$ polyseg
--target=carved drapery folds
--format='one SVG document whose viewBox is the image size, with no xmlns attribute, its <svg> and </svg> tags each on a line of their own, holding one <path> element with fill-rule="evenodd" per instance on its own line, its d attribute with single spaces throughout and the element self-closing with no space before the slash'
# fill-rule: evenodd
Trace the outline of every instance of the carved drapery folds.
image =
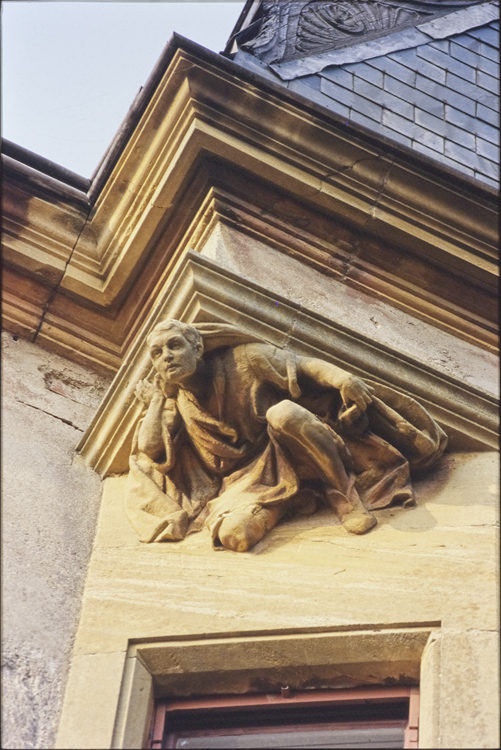
<svg viewBox="0 0 501 750">
<path fill-rule="evenodd" d="M 205 526 L 210 530 L 214 545 L 242 552 L 252 547 L 283 518 L 298 513 L 311 515 L 319 505 L 331 508 L 349 533 L 366 534 L 377 522 L 371 511 L 393 505 L 415 505 L 410 475 L 430 468 L 443 453 L 448 438 L 428 412 L 413 399 L 389 387 L 361 379 L 335 365 L 317 358 L 303 357 L 257 340 L 230 325 L 204 323 L 188 326 L 174 319 L 158 324 L 147 337 L 150 357 L 156 373 L 154 382 L 140 381 L 135 394 L 146 406 L 134 436 L 126 495 L 126 514 L 143 542 L 179 540 Z"/>
<path fill-rule="evenodd" d="M 262 22 L 254 38 L 246 40 L 241 47 L 268 64 L 282 62 L 334 50 L 372 40 L 400 30 L 404 30 L 474 4 L 478 4 L 478 0 L 440 0 L 435 2 L 406 0 L 398 3 L 381 0 L 293 0 L 289 3 L 278 0 L 264 0 L 262 7 Z"/>
</svg>

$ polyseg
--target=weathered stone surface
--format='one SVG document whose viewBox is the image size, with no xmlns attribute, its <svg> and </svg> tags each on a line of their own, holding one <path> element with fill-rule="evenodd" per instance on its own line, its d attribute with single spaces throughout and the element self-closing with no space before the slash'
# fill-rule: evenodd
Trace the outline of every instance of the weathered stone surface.
<svg viewBox="0 0 501 750">
<path fill-rule="evenodd" d="M 76 747 L 87 750 L 111 747 L 118 696 L 115 683 L 121 679 L 126 652 L 90 654 L 74 658 L 71 669 L 68 689 L 65 696 L 65 713 L 59 729 L 57 740 L 54 746 L 63 750 Z M 82 733 L 82 716 L 88 717 L 84 722 L 85 728 Z M 90 692 L 94 692 L 97 701 L 91 697 Z M 89 692 L 88 685 L 93 685 L 94 689 Z M 78 735 L 78 741 L 75 745 L 75 739 Z"/>
<path fill-rule="evenodd" d="M 444 644 L 439 679 L 440 715 L 437 719 L 433 704 L 426 710 L 428 736 L 442 747 L 488 747 L 497 728 L 494 719 L 498 704 L 494 694 L 478 684 L 495 684 L 497 663 L 492 657 L 491 633 L 498 625 L 496 568 L 497 512 L 497 456 L 493 453 L 446 454 L 435 474 L 416 483 L 417 507 L 403 511 L 390 509 L 377 512 L 378 526 L 366 537 L 351 536 L 327 510 L 322 517 L 300 518 L 278 526 L 248 553 L 211 550 L 208 530 L 189 536 L 181 542 L 146 545 L 139 543 L 123 512 L 124 477 L 106 479 L 96 540 L 84 597 L 82 616 L 75 646 L 77 654 L 123 654 L 129 639 L 200 638 L 203 660 L 203 637 L 218 633 L 226 635 L 314 628 L 369 629 L 415 626 L 435 622 Z M 458 660 L 454 640 L 471 650 L 479 674 L 468 688 L 470 700 L 461 701 L 463 745 L 458 744 L 455 719 L 442 717 L 442 708 L 465 688 L 464 660 Z M 336 679 L 352 680 L 368 679 L 367 669 L 351 667 L 336 669 Z M 179 667 L 179 690 L 183 690 L 183 668 Z M 272 652 L 261 657 L 267 665 Z M 116 696 L 121 686 L 118 679 L 115 686 Z M 471 721 L 472 733 L 464 734 Z M 117 700 L 113 690 L 108 700 Z M 200 670 L 211 667 L 200 662 Z"/>
<path fill-rule="evenodd" d="M 464 623 L 469 628 L 487 629 L 495 627 L 497 612 L 492 592 L 495 584 L 496 494 L 496 454 L 446 455 L 436 476 L 416 483 L 417 507 L 404 512 L 390 509 L 377 512 L 379 524 L 366 538 L 350 536 L 327 510 L 322 517 L 296 519 L 276 528 L 248 554 L 209 550 L 208 531 L 190 536 L 181 542 L 146 545 L 138 543 L 125 518 L 123 503 L 124 478 L 106 479 L 102 510 L 89 576 L 77 649 L 80 654 L 123 649 L 124 638 L 159 636 L 163 634 L 217 632 L 291 626 L 298 627 L 442 620 L 446 623 Z M 168 601 L 176 602 L 175 611 L 165 606 Z"/>
<path fill-rule="evenodd" d="M 2 334 L 3 515 L 2 519 L 3 569 L 3 697 L 2 746 L 8 748 L 50 747 L 53 743 L 63 694 L 70 651 L 80 609 L 80 599 L 94 532 L 100 489 L 99 478 L 85 466 L 72 463 L 75 446 L 83 429 L 87 426 L 107 385 L 106 380 L 89 371 L 8 334 Z"/>
<path fill-rule="evenodd" d="M 415 361 L 425 361 L 444 374 L 452 374 L 491 393 L 498 393 L 498 358 L 496 354 L 482 350 L 470 342 L 461 341 L 452 333 L 438 329 L 432 320 L 420 320 L 416 316 L 390 305 L 386 299 L 378 298 L 323 274 L 296 258 L 278 252 L 266 243 L 221 223 L 215 226 L 201 248 L 202 253 L 224 268 L 249 281 L 261 284 L 265 280 L 269 295 L 277 294 L 292 300 L 300 306 L 355 329 L 378 345 L 394 347 Z M 352 271 L 348 266 L 347 273 L 348 279 Z"/>
</svg>

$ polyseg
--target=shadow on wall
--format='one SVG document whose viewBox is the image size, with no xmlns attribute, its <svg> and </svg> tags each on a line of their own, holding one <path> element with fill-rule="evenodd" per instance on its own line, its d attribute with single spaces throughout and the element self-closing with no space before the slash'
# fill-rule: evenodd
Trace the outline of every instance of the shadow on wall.
<svg viewBox="0 0 501 750">
<path fill-rule="evenodd" d="M 433 513 L 433 505 L 462 506 L 492 505 L 496 488 L 494 477 L 491 473 L 491 486 L 486 480 L 486 462 L 493 460 L 483 453 L 453 453 L 445 454 L 426 478 L 413 480 L 417 506 L 409 508 L 396 506 L 374 512 L 379 523 L 367 536 L 372 537 L 386 526 L 392 527 L 395 531 L 415 533 L 426 532 L 437 526 L 437 521 Z M 299 542 L 304 534 L 314 530 L 326 533 L 325 541 L 329 541 L 327 537 L 332 537 L 332 541 L 346 534 L 339 521 L 330 509 L 322 509 L 308 517 L 296 516 L 279 525 L 262 541 L 253 548 L 250 554 L 267 554 L 293 541 Z"/>
</svg>

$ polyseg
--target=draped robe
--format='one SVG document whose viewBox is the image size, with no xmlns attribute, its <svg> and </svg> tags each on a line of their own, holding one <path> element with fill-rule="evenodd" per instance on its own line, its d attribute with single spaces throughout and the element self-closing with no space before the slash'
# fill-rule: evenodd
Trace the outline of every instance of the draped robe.
<svg viewBox="0 0 501 750">
<path fill-rule="evenodd" d="M 297 510 L 306 484 L 321 498 L 322 488 L 305 448 L 304 460 L 294 459 L 267 424 L 266 409 L 287 398 L 307 409 L 328 425 L 340 449 L 340 454 L 348 474 L 355 477 L 355 485 L 365 506 L 370 510 L 397 504 L 414 504 L 409 471 L 428 468 L 439 458 L 448 442 L 445 434 L 424 408 L 407 395 L 365 379 L 374 390 L 373 401 L 352 426 L 346 427 L 339 417 L 344 408 L 337 388 L 319 387 L 309 379 L 298 376 L 294 354 L 264 343 L 249 343 L 210 350 L 204 357 L 208 381 L 208 393 L 202 405 L 193 394 L 180 386 L 174 399 L 180 418 L 176 434 L 170 434 L 165 411 L 162 415 L 162 437 L 166 452 L 157 463 L 138 450 L 138 425 L 130 458 L 130 469 L 126 492 L 126 514 L 143 542 L 181 539 L 206 525 L 210 528 L 214 544 L 218 546 L 217 532 L 223 518 L 234 510 L 284 504 Z"/>
</svg>

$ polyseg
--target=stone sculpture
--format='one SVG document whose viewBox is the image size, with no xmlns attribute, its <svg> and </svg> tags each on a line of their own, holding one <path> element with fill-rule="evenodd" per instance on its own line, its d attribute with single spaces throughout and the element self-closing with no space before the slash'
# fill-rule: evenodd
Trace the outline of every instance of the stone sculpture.
<svg viewBox="0 0 501 750">
<path fill-rule="evenodd" d="M 362 535 L 377 523 L 372 510 L 396 504 L 414 505 L 409 471 L 429 468 L 440 457 L 448 440 L 442 430 L 415 400 L 390 388 L 357 377 L 336 366 L 316 358 L 303 357 L 262 342 L 229 325 L 214 323 L 189 326 L 173 319 L 157 325 L 146 338 L 155 373 L 154 382 L 140 381 L 135 392 L 146 408 L 134 436 L 126 494 L 126 514 L 144 542 L 179 540 L 207 525 L 215 546 L 242 552 L 251 548 L 286 515 L 314 512 L 321 503 L 331 506 L 348 532 Z"/>
</svg>

